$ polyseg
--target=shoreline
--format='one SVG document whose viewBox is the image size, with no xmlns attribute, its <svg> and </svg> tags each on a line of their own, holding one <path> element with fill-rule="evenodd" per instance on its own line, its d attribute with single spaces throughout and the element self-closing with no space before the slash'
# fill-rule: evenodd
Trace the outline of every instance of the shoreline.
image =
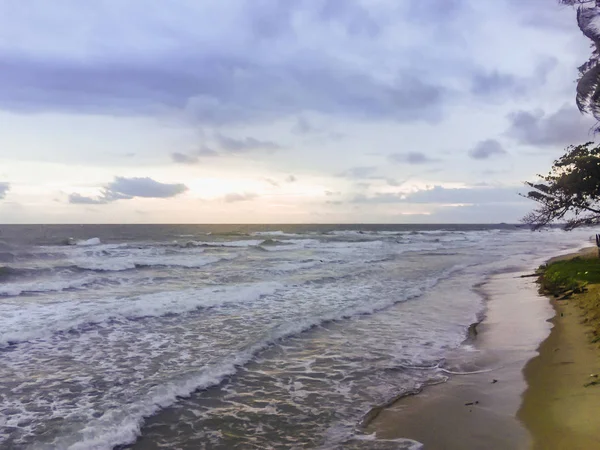
<svg viewBox="0 0 600 450">
<path fill-rule="evenodd" d="M 591 344 L 589 337 L 590 331 L 582 319 L 582 314 L 575 302 L 558 300 L 539 294 L 536 279 L 526 272 L 495 275 L 473 288 L 486 299 L 481 321 L 471 325 L 465 344 L 474 346 L 476 356 L 471 360 L 463 354 L 453 364 L 473 364 L 487 369 L 469 374 L 451 375 L 446 383 L 425 387 L 418 392 L 409 393 L 381 407 L 364 429 L 364 433 L 375 434 L 378 439 L 408 438 L 422 443 L 425 449 L 524 449 L 544 450 L 600 448 L 600 386 L 589 386 L 589 380 L 600 380 L 600 352 L 597 344 Z M 588 247 L 549 259 L 546 263 L 580 256 L 597 255 L 597 249 Z M 600 297 L 600 286 L 590 288 Z"/>
<path fill-rule="evenodd" d="M 476 356 L 470 363 L 489 368 L 477 373 L 450 376 L 447 382 L 439 385 L 425 386 L 418 392 L 410 392 L 371 411 L 365 418 L 367 422 L 364 433 L 374 434 L 380 439 L 409 438 L 422 443 L 425 449 L 524 449 L 600 448 L 600 410 L 600 387 L 590 396 L 581 383 L 558 399 L 548 395 L 548 390 L 565 383 L 575 368 L 581 376 L 584 372 L 600 374 L 600 353 L 586 338 L 586 326 L 580 323 L 574 304 L 566 304 L 539 294 L 535 278 L 525 272 L 497 274 L 473 288 L 486 299 L 481 320 L 471 325 L 465 344 L 475 347 Z M 556 343 L 564 344 L 568 335 L 571 340 L 575 334 L 577 340 L 572 349 L 577 349 L 577 357 L 583 364 L 574 365 L 573 361 L 557 361 Z M 567 409 L 564 404 L 564 398 L 574 399 L 586 394 L 585 406 L 578 416 L 579 427 L 574 427 L 567 416 L 572 415 L 573 404 Z M 551 258 L 546 263 L 596 253 L 597 249 L 588 247 Z M 570 423 L 570 433 L 548 433 L 548 429 L 564 429 Z M 561 440 L 551 438 L 560 434 L 569 437 Z M 561 410 L 563 414 L 553 414 L 552 406 Z M 562 351 L 560 357 L 576 355 Z M 577 434 L 584 436 L 579 442 Z M 563 333 L 566 326 L 570 333 Z M 556 370 L 557 363 L 563 370 Z M 587 351 L 578 351 L 587 346 Z"/>
<path fill-rule="evenodd" d="M 474 287 L 486 300 L 481 320 L 475 327 L 476 335 L 466 339 L 466 344 L 472 351 L 462 348 L 450 355 L 448 362 L 453 368 L 446 383 L 425 387 L 420 394 L 401 398 L 382 410 L 364 429 L 365 433 L 374 434 L 380 439 L 408 438 L 422 443 L 425 449 L 461 450 L 486 448 L 490 450 L 527 449 L 531 442 L 529 432 L 517 417 L 522 394 L 528 386 L 521 370 L 537 353 L 538 346 L 549 334 L 551 325 L 547 321 L 554 314 L 547 298 L 538 294 L 535 279 L 521 276 L 527 272 L 510 272 L 491 276 L 486 283 Z M 544 320 L 531 320 L 540 317 Z"/>
<path fill-rule="evenodd" d="M 529 387 L 523 394 L 523 401 L 517 415 L 530 431 L 533 437 L 532 450 L 547 450 L 568 448 L 585 450 L 600 447 L 600 386 L 593 386 L 588 383 L 600 380 L 600 351 L 597 344 L 593 344 L 590 339 L 591 329 L 585 322 L 581 307 L 577 304 L 577 300 L 561 300 L 549 297 L 555 314 L 551 321 L 553 327 L 549 336 L 540 346 L 538 355 L 527 363 L 523 371 Z M 598 249 L 590 247 L 570 256 L 589 256 L 596 257 Z M 591 285 L 589 289 L 589 295 L 600 295 L 600 285 Z M 549 261 L 553 262 L 565 258 L 560 256 Z"/>
</svg>

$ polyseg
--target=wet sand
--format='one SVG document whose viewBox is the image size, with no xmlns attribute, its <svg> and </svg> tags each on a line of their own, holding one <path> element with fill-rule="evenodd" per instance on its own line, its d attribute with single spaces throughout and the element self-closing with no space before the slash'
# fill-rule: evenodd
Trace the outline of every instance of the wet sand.
<svg viewBox="0 0 600 450">
<path fill-rule="evenodd" d="M 462 358 L 470 367 L 494 369 L 486 372 L 464 375 L 452 375 L 447 383 L 428 387 L 420 395 L 405 397 L 383 410 L 368 425 L 365 431 L 386 439 L 403 437 L 416 440 L 424 444 L 425 449 L 446 450 L 485 449 L 530 449 L 532 440 L 528 431 L 517 417 L 522 395 L 528 386 L 522 371 L 528 361 L 537 355 L 536 348 L 549 335 L 551 324 L 547 321 L 555 314 L 548 299 L 538 294 L 534 278 L 520 278 L 520 274 L 511 273 L 494 276 L 483 288 L 483 292 L 488 298 L 486 317 L 477 327 L 478 334 L 474 341 L 475 352 L 471 355 L 459 354 L 452 364 L 460 366 Z"/>
<path fill-rule="evenodd" d="M 524 371 L 529 387 L 525 393 L 518 416 L 533 433 L 533 449 L 538 450 L 568 449 L 572 450 L 579 449 L 583 450 L 600 449 L 600 385 L 585 385 L 597 380 L 600 384 L 600 352 L 597 345 L 590 342 L 589 329 L 582 323 L 584 319 L 582 311 L 574 300 L 560 301 L 552 300 L 557 315 L 552 319 L 554 326 L 548 339 L 543 342 L 539 349 L 540 355 L 528 363 Z M 600 296 L 600 285 L 591 286 L 588 295 Z"/>
</svg>

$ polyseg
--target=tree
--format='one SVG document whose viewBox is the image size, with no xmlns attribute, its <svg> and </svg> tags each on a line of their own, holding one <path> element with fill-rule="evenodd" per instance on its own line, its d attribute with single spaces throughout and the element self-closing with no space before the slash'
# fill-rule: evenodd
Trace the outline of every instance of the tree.
<svg viewBox="0 0 600 450">
<path fill-rule="evenodd" d="M 531 225 L 533 229 L 539 229 L 553 222 L 560 221 L 564 223 L 564 228 L 568 230 L 581 226 L 600 225 L 600 145 L 589 142 L 578 146 L 569 146 L 565 154 L 554 162 L 549 174 L 545 176 L 539 175 L 541 181 L 525 183 L 530 187 L 534 189 L 524 196 L 541 204 L 538 208 L 524 217 L 523 222 Z"/>
<path fill-rule="evenodd" d="M 600 147 L 589 142 L 581 145 L 568 147 L 565 154 L 554 162 L 548 176 L 539 175 L 540 181 L 526 183 L 532 190 L 524 196 L 537 202 L 540 206 L 523 218 L 523 222 L 531 225 L 533 229 L 539 229 L 553 222 L 562 222 L 567 230 L 582 226 L 600 225 Z M 576 92 L 576 104 L 581 112 L 592 114 L 598 122 L 594 130 L 600 133 L 600 0 L 558 0 L 563 5 L 577 6 L 577 23 L 583 34 L 592 41 L 592 53 L 588 60 L 578 68 L 579 74 Z"/>
<path fill-rule="evenodd" d="M 569 5 L 573 6 L 578 5 L 577 12 L 577 22 L 580 29 L 584 35 L 592 41 L 592 53 L 589 59 L 578 68 L 579 72 L 579 77 L 576 92 L 576 102 L 579 109 L 582 113 L 588 113 L 593 115 L 595 119 L 599 122 L 596 126 L 595 131 L 600 131 L 600 0 L 559 0 L 561 4 Z"/>
</svg>

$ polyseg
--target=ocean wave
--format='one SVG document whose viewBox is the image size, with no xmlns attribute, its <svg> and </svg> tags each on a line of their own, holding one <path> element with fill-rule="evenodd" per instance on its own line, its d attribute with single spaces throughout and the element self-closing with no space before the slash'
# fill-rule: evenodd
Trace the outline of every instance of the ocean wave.
<svg viewBox="0 0 600 450">
<path fill-rule="evenodd" d="M 316 234 L 314 233 L 307 233 L 303 234 L 299 233 L 290 233 L 279 230 L 277 231 L 259 231 L 251 233 L 252 236 L 265 236 L 286 237 L 301 237 L 305 235 L 306 234 Z"/>
<path fill-rule="evenodd" d="M 88 258 L 73 261 L 74 266 L 81 270 L 102 271 L 123 271 L 147 267 L 169 267 L 198 268 L 228 260 L 232 260 L 240 256 L 237 254 L 201 257 L 193 255 L 162 255 L 143 257 L 125 257 L 103 258 Z"/>
<path fill-rule="evenodd" d="M 57 292 L 73 289 L 77 289 L 87 287 L 95 281 L 93 278 L 89 277 L 72 280 L 37 280 L 27 283 L 5 283 L 0 285 L 0 296 L 18 296 L 25 293 L 34 293 Z"/>
<path fill-rule="evenodd" d="M 227 247 L 235 248 L 252 247 L 257 246 L 261 244 L 262 240 L 256 240 L 246 239 L 248 240 L 226 241 L 189 241 L 184 244 L 175 243 L 176 246 L 188 248 L 193 247 L 220 248 Z"/>
<path fill-rule="evenodd" d="M 101 245 L 101 240 L 97 237 L 93 237 L 95 238 L 91 238 L 83 240 L 76 240 L 72 238 L 67 239 L 64 244 L 70 245 L 81 246 L 83 247 Z"/>
<path fill-rule="evenodd" d="M 177 291 L 170 291 L 145 294 L 134 297 L 126 297 L 98 299 L 92 302 L 64 301 L 59 303 L 35 304 L 0 304 L 0 348 L 21 342 L 48 337 L 55 333 L 73 330 L 114 320 L 131 320 L 149 317 L 158 317 L 170 314 L 181 314 L 204 308 L 210 308 L 235 303 L 244 303 L 253 301 L 282 289 L 283 284 L 272 282 L 260 282 L 251 284 L 232 286 L 210 287 Z"/>
<path fill-rule="evenodd" d="M 139 435 L 144 418 L 156 414 L 159 410 L 175 404 L 178 398 L 188 397 L 197 390 L 205 389 L 218 384 L 254 359 L 258 353 L 283 339 L 301 334 L 313 328 L 327 323 L 380 311 L 394 304 L 420 296 L 426 289 L 440 281 L 436 279 L 428 281 L 425 285 L 408 288 L 392 300 L 377 303 L 346 308 L 341 310 L 303 318 L 278 325 L 266 332 L 261 339 L 233 355 L 179 379 L 151 388 L 147 396 L 138 403 L 129 405 L 121 410 L 108 412 L 101 417 L 88 422 L 85 428 L 74 435 L 64 437 L 65 441 L 54 442 L 57 446 L 77 450 L 89 449 L 108 450 L 120 445 L 133 444 Z"/>
</svg>

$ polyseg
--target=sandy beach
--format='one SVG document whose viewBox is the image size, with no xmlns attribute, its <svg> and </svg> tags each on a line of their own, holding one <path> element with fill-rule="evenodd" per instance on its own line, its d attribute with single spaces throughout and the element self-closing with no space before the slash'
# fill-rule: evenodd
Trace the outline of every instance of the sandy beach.
<svg viewBox="0 0 600 450">
<path fill-rule="evenodd" d="M 556 449 L 579 449 L 584 450 L 600 448 L 600 386 L 589 385 L 600 377 L 600 352 L 597 345 L 590 343 L 588 326 L 584 325 L 581 310 L 574 302 L 552 300 L 557 315 L 551 320 L 554 326 L 550 335 L 540 346 L 539 355 L 527 364 L 524 371 L 528 384 L 518 416 L 531 432 L 533 439 L 532 448 L 537 450 Z M 597 295 L 600 291 L 598 285 L 589 290 L 591 295 Z"/>
<path fill-rule="evenodd" d="M 477 334 L 473 341 L 473 355 L 458 353 L 450 365 L 471 367 L 470 374 L 451 375 L 447 383 L 426 388 L 421 394 L 403 398 L 383 410 L 366 426 L 366 431 L 382 438 L 407 437 L 423 443 L 425 449 L 592 449 L 600 447 L 600 386 L 583 387 L 591 380 L 590 375 L 600 373 L 600 353 L 595 345 L 590 343 L 588 327 L 582 322 L 581 312 L 574 302 L 552 300 L 539 294 L 534 278 L 521 278 L 521 274 L 510 273 L 493 276 L 481 289 L 488 300 L 485 318 L 476 328 Z"/>
</svg>

